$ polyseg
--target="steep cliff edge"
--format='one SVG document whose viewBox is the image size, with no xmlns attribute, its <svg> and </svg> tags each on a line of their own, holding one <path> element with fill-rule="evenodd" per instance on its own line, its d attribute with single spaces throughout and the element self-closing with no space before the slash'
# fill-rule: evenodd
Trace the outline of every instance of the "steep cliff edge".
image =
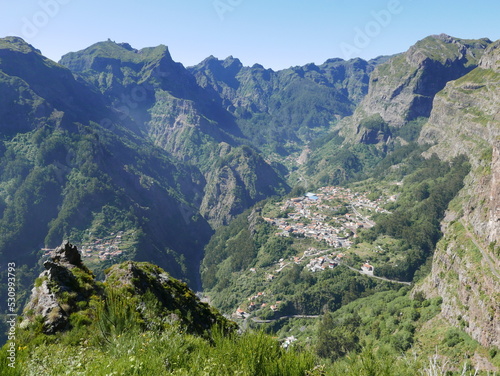
<svg viewBox="0 0 500 376">
<path fill-rule="evenodd" d="M 70 53 L 62 57 L 61 64 L 66 66 L 103 93 L 123 118 L 130 116 L 134 122 L 133 128 L 140 130 L 144 138 L 165 150 L 179 160 L 195 167 L 204 175 L 204 203 L 211 202 L 208 210 L 205 203 L 202 213 L 212 226 L 218 226 L 268 195 L 280 194 L 287 190 L 285 182 L 258 152 L 251 153 L 251 158 L 259 162 L 242 161 L 240 157 L 244 154 L 227 153 L 223 156 L 226 170 L 232 169 L 232 165 L 241 162 L 251 170 L 244 172 L 258 178 L 254 181 L 243 179 L 234 180 L 235 187 L 229 186 L 215 178 L 214 171 L 219 171 L 222 158 L 219 154 L 220 149 L 225 149 L 227 145 L 236 150 L 249 140 L 242 140 L 242 134 L 232 114 L 222 107 L 220 99 L 217 95 L 198 84 L 194 76 L 181 64 L 173 60 L 167 47 L 162 45 L 152 48 L 135 49 L 125 43 L 117 43 L 109 41 L 97 43 L 81 51 Z M 265 191 L 265 195 L 253 193 L 256 191 Z M 236 159 L 230 160 L 233 155 Z"/>
<path fill-rule="evenodd" d="M 338 128 L 348 140 L 365 143 L 369 141 L 386 141 L 390 137 L 390 133 L 373 138 L 373 130 L 364 126 L 363 121 L 373 116 L 380 116 L 387 125 L 398 128 L 411 121 L 421 117 L 428 117 L 432 109 L 433 98 L 450 80 L 454 80 L 466 74 L 476 67 L 484 51 L 491 42 L 487 39 L 473 40 L 464 40 L 442 34 L 435 36 L 430 36 L 418 42 L 406 52 L 392 58 L 387 62 L 376 67 L 370 78 L 370 83 L 368 93 L 359 106 L 352 117 L 346 119 L 339 124 Z"/>
<path fill-rule="evenodd" d="M 451 82 L 435 97 L 429 122 L 424 126 L 419 141 L 423 143 L 435 143 L 428 153 L 436 153 L 444 160 L 459 154 L 466 154 L 469 158 L 473 168 L 465 183 L 465 187 L 451 205 L 443 227 L 444 235 L 435 252 L 431 274 L 420 289 L 429 295 L 439 295 L 443 297 L 443 316 L 451 323 L 461 327 L 484 346 L 500 346 L 500 246 L 500 197 L 500 116 L 498 107 L 500 103 L 500 42 L 495 42 L 486 51 L 477 68 L 459 79 Z"/>
<path fill-rule="evenodd" d="M 189 332 L 202 335 L 216 325 L 225 330 L 235 329 L 235 324 L 227 320 L 213 308 L 199 300 L 186 284 L 175 279 L 158 266 L 149 263 L 130 261 L 114 265 L 107 270 L 105 283 L 96 281 L 95 276 L 83 263 L 78 248 L 66 241 L 51 253 L 51 259 L 44 263 L 45 270 L 36 281 L 29 301 L 24 311 L 21 328 L 47 334 L 55 334 L 83 325 L 104 335 L 103 328 L 110 329 L 109 324 L 116 320 L 111 311 L 117 309 L 116 315 L 130 314 L 129 318 L 135 321 L 128 324 L 138 324 L 145 327 L 155 326 L 159 331 L 165 323 L 176 323 Z"/>
</svg>

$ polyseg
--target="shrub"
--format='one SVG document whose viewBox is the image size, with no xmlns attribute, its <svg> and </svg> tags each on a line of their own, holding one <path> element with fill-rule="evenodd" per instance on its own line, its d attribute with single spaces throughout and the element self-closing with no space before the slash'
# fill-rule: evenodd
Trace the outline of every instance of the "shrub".
<svg viewBox="0 0 500 376">
<path fill-rule="evenodd" d="M 97 313 L 96 325 L 103 340 L 110 342 L 113 337 L 123 334 L 125 332 L 137 332 L 140 328 L 140 317 L 136 310 L 135 304 L 135 299 L 123 294 L 121 291 L 113 289 L 108 289 L 104 302 L 96 303 Z"/>
</svg>

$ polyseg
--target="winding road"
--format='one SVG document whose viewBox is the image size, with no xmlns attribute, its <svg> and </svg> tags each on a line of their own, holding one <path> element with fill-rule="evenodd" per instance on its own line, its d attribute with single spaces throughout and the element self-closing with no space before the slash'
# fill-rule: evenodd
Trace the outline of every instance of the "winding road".
<svg viewBox="0 0 500 376">
<path fill-rule="evenodd" d="M 348 268 L 353 271 L 358 272 L 371 278 L 382 280 L 388 282 L 402 284 L 410 286 L 413 284 L 411 282 L 407 282 L 395 280 L 391 280 L 386 278 L 373 275 L 374 274 L 367 273 L 349 266 L 342 263 L 339 263 L 339 265 L 342 265 Z"/>
<path fill-rule="evenodd" d="M 255 317 L 251 318 L 252 321 L 256 323 L 269 323 L 284 319 L 293 318 L 294 318 L 315 319 L 321 317 L 318 315 L 290 315 L 286 316 L 282 316 L 278 318 L 274 319 L 267 320 L 263 320 L 257 317 Z"/>
</svg>

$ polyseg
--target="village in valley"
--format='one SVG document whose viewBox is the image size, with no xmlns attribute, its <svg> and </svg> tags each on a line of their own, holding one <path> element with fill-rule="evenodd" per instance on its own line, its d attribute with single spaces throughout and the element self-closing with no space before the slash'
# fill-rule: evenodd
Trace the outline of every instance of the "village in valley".
<svg viewBox="0 0 500 376">
<path fill-rule="evenodd" d="M 276 207 L 270 212 L 263 213 L 263 220 L 276 227 L 275 236 L 302 238 L 311 238 L 319 244 L 323 243 L 324 247 L 309 247 L 300 254 L 286 259 L 280 259 L 271 269 L 266 271 L 262 276 L 267 282 L 271 281 L 286 268 L 294 265 L 299 265 L 314 273 L 332 269 L 341 264 L 346 256 L 345 252 L 351 248 L 359 230 L 373 227 L 375 223 L 371 218 L 374 213 L 390 213 L 382 207 L 389 202 L 396 202 L 396 196 L 380 197 L 375 200 L 370 200 L 365 193 L 355 192 L 348 188 L 331 186 L 320 188 L 317 193 L 308 192 L 303 196 L 272 204 Z M 261 309 L 268 308 L 275 312 L 279 310 L 282 302 L 274 299 L 273 293 L 262 291 L 248 298 L 248 302 L 239 307 L 233 315 L 235 319 L 245 319 L 251 317 L 253 312 Z M 374 276 L 374 268 L 368 261 L 359 265 L 359 272 L 370 276 Z M 248 271 L 256 276 L 259 271 L 255 266 Z"/>
<path fill-rule="evenodd" d="M 88 262 L 100 262 L 113 259 L 121 255 L 128 250 L 129 250 L 134 241 L 134 231 L 120 231 L 101 237 L 92 237 L 92 233 L 89 233 L 87 240 L 77 245 L 82 257 L 88 259 Z M 44 252 L 43 256 L 49 256 L 52 249 L 44 248 L 41 250 Z"/>
<path fill-rule="evenodd" d="M 380 206 L 390 201 L 395 201 L 395 195 L 385 200 L 380 198 L 375 201 L 369 200 L 364 193 L 352 192 L 350 188 L 330 187 L 319 188 L 319 193 L 306 193 L 303 197 L 291 198 L 282 203 L 278 204 L 281 212 L 287 213 L 286 218 L 262 218 L 280 229 L 275 235 L 284 236 L 300 236 L 313 238 L 318 241 L 323 241 L 329 246 L 335 248 L 349 248 L 352 244 L 352 239 L 356 237 L 356 233 L 359 229 L 372 227 L 376 224 L 370 219 L 371 214 L 378 213 L 389 213 Z"/>
</svg>

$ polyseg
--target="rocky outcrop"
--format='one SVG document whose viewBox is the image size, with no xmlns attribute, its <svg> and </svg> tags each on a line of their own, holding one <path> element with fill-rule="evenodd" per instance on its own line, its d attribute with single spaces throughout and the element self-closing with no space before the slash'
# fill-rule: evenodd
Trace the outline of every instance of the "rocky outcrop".
<svg viewBox="0 0 500 376">
<path fill-rule="evenodd" d="M 107 270 L 105 284 L 108 289 L 114 289 L 132 297 L 141 297 L 150 293 L 161 308 L 156 314 L 160 316 L 167 316 L 171 319 L 178 321 L 190 332 L 202 335 L 216 324 L 222 328 L 229 329 L 235 326 L 207 304 L 202 302 L 186 284 L 173 278 L 157 266 L 147 263 L 130 261 L 121 264 L 115 265 Z M 138 306 L 139 311 L 145 309 L 145 303 L 139 299 Z"/>
<path fill-rule="evenodd" d="M 429 121 L 422 130 L 419 142 L 436 144 L 427 152 L 437 154 L 444 160 L 460 154 L 467 154 L 473 167 L 458 198 L 453 201 L 443 227 L 444 237 L 438 245 L 433 262 L 432 272 L 421 289 L 429 295 L 436 294 L 443 297 L 443 316 L 452 323 L 461 327 L 484 346 L 500 346 L 500 246 L 500 162 L 500 117 L 498 109 L 500 97 L 499 41 L 490 46 L 483 56 L 478 67 L 458 80 L 450 82 L 434 99 L 433 108 Z"/>
<path fill-rule="evenodd" d="M 231 330 L 236 326 L 224 318 L 214 309 L 200 300 L 186 284 L 173 278 L 158 266 L 144 262 L 127 262 L 113 266 L 106 271 L 106 279 L 103 284 L 96 282 L 94 274 L 83 264 L 77 248 L 66 241 L 61 246 L 51 252 L 50 259 L 44 263 L 45 270 L 37 279 L 29 301 L 24 310 L 24 320 L 20 326 L 26 330 L 42 322 L 42 331 L 47 335 L 71 329 L 70 318 L 74 313 L 86 318 L 88 322 L 98 319 L 95 309 L 90 306 L 90 300 L 94 301 L 94 305 L 107 300 L 115 291 L 134 305 L 133 310 L 139 312 L 145 325 L 149 324 L 148 320 L 158 321 L 161 317 L 168 317 L 170 321 L 177 321 L 189 331 L 201 335 L 217 324 L 224 329 Z M 146 302 L 148 293 L 155 302 Z M 152 307 L 156 307 L 154 312 L 148 312 Z"/>
<path fill-rule="evenodd" d="M 363 142 L 373 139 L 366 134 L 371 132 L 361 125 L 363 120 L 374 115 L 379 115 L 390 127 L 400 127 L 407 123 L 420 117 L 429 117 L 432 109 L 434 96 L 443 89 L 447 82 L 454 80 L 466 74 L 476 67 L 486 48 L 492 42 L 486 39 L 476 40 L 463 40 L 442 34 L 425 38 L 414 45 L 406 52 L 392 58 L 387 62 L 376 67 L 370 78 L 370 83 L 368 93 L 359 106 L 352 117 L 347 118 L 338 125 L 342 135 L 346 136 L 349 141 Z M 384 141 L 384 137 L 380 137 L 380 141 Z"/>
<path fill-rule="evenodd" d="M 39 319 L 43 324 L 43 331 L 47 334 L 52 334 L 69 328 L 69 315 L 78 310 L 77 303 L 88 300 L 92 294 L 98 290 L 94 282 L 94 277 L 92 273 L 82 262 L 80 254 L 75 246 L 66 241 L 50 253 L 50 259 L 44 263 L 45 271 L 41 273 L 36 281 L 29 301 L 24 311 L 26 317 L 22 325 L 27 326 Z"/>
</svg>

